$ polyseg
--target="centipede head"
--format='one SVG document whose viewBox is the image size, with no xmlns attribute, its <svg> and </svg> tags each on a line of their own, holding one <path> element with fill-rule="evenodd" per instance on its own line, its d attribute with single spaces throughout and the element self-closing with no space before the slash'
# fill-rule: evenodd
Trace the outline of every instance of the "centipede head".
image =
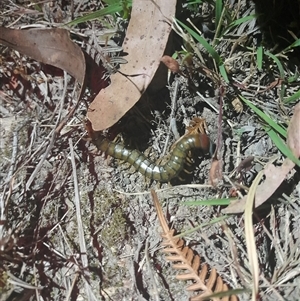
<svg viewBox="0 0 300 301">
<path fill-rule="evenodd" d="M 206 134 L 208 129 L 207 126 L 206 121 L 204 118 L 194 117 L 191 121 L 188 127 L 187 128 L 187 134 L 185 135 L 201 133 L 202 134 Z"/>
<path fill-rule="evenodd" d="M 212 155 L 214 147 L 214 145 L 211 141 L 207 134 L 208 130 L 207 126 L 206 121 L 204 118 L 194 117 L 187 128 L 187 133 L 183 136 L 196 134 L 200 136 L 201 147 L 204 153 L 210 153 L 210 155 Z"/>
</svg>

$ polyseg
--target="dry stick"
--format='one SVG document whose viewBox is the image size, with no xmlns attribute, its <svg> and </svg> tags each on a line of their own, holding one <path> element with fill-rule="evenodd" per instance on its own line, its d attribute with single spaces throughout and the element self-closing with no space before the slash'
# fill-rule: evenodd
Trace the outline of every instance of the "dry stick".
<svg viewBox="0 0 300 301">
<path fill-rule="evenodd" d="M 261 275 L 260 278 L 265 282 L 268 287 L 268 288 L 266 292 L 268 294 L 269 292 L 267 291 L 273 291 L 276 295 L 278 299 L 277 300 L 283 301 L 287 300 L 286 299 L 282 297 L 280 293 L 277 291 L 275 286 L 274 283 L 272 283 L 265 278 L 264 275 Z"/>
<path fill-rule="evenodd" d="M 34 263 L 33 270 L 34 280 L 35 286 L 38 286 L 37 281 L 38 283 L 37 270 L 36 266 Z M 38 289 L 35 289 L 36 300 L 38 301 L 40 300 L 40 296 L 39 291 Z"/>
<path fill-rule="evenodd" d="M 56 136 L 56 134 L 54 130 L 52 132 L 52 136 L 50 141 L 44 154 L 39 162 L 35 168 L 35 170 L 34 170 L 26 184 L 25 189 L 26 191 L 29 190 L 30 187 L 37 174 L 41 168 L 44 162 L 48 156 L 48 155 L 52 148 L 53 147 Z"/>
<path fill-rule="evenodd" d="M 4 187 L 2 196 L 0 200 L 0 219 L 1 221 L 5 221 L 6 219 L 6 215 L 5 210 L 7 202 L 4 201 L 5 190 L 6 191 L 7 190 L 8 182 L 12 181 L 12 177 L 16 161 L 18 144 L 18 134 L 17 136 L 18 131 L 14 131 L 13 134 L 13 145 L 12 150 L 11 163 L 6 180 L 5 181 L 5 185 Z M 0 238 L 3 238 L 4 236 L 4 225 L 2 222 L 0 225 Z"/>
<path fill-rule="evenodd" d="M 254 180 L 250 188 L 249 192 L 247 196 L 247 201 L 245 207 L 244 215 L 245 229 L 245 237 L 247 250 L 249 261 L 250 269 L 252 277 L 252 301 L 256 301 L 258 296 L 259 290 L 259 266 L 256 246 L 255 241 L 255 237 L 253 227 L 253 219 L 252 221 L 253 213 L 253 208 L 255 197 L 255 192 L 260 181 L 264 174 L 264 171 L 260 171 Z"/>
<path fill-rule="evenodd" d="M 196 93 L 201 99 L 202 100 L 208 104 L 213 110 L 214 111 L 217 113 L 219 112 L 218 109 L 209 102 L 208 99 L 202 96 L 199 91 L 196 91 Z"/>
<path fill-rule="evenodd" d="M 41 151 L 46 143 L 45 141 L 36 149 L 38 150 L 35 150 L 33 154 L 23 163 L 21 165 L 15 172 L 12 176 L 13 177 L 25 166 L 26 166 L 29 161 L 30 163 L 30 161 L 37 153 Z M 52 131 L 45 139 L 45 140 L 49 140 L 51 135 L 52 135 Z"/>
<path fill-rule="evenodd" d="M 70 150 L 72 169 L 73 173 L 74 189 L 74 200 L 76 211 L 77 222 L 78 228 L 79 241 L 80 245 L 81 256 L 83 267 L 84 268 L 88 266 L 86 247 L 84 239 L 84 233 L 82 225 L 81 213 L 80 204 L 80 198 L 76 168 L 75 158 L 74 154 L 74 150 L 72 140 L 71 138 L 68 139 L 69 143 Z"/>
<path fill-rule="evenodd" d="M 275 250 L 277 251 L 278 255 L 277 260 L 280 261 L 280 264 L 284 264 L 285 260 L 283 255 L 281 251 L 280 238 L 279 240 L 278 236 L 276 241 L 274 237 L 277 236 L 273 230 L 272 228 L 272 224 L 270 226 L 274 235 L 272 235 L 264 224 L 263 222 L 262 225 L 264 231 L 269 238 L 272 243 Z M 253 214 L 256 219 L 260 224 L 261 220 L 255 211 Z M 274 209 L 275 208 L 271 207 L 270 220 L 272 222 L 272 214 L 274 214 Z M 287 212 L 286 214 L 288 214 Z M 273 280 L 272 282 L 274 282 Z"/>
<path fill-rule="evenodd" d="M 33 145 L 34 145 L 35 138 L 37 135 L 37 123 L 36 121 L 33 125 L 33 127 L 30 137 L 30 141 L 29 148 L 30 150 L 33 149 Z"/>
<path fill-rule="evenodd" d="M 68 120 L 71 118 L 76 110 L 80 102 L 81 97 L 83 92 L 82 85 L 80 88 L 80 93 L 77 99 L 77 103 L 70 109 L 68 114 L 63 119 L 56 128 L 55 131 L 58 134 L 60 134 L 60 132 L 65 125 L 66 125 Z M 76 88 L 74 86 L 73 93 Z"/>
<path fill-rule="evenodd" d="M 8 277 L 7 282 L 12 285 L 15 286 L 21 287 L 27 289 L 41 289 L 44 287 L 40 286 L 34 286 L 18 278 L 8 271 L 6 272 Z"/>
<path fill-rule="evenodd" d="M 51 150 L 54 144 L 55 139 L 57 135 L 57 133 L 55 129 L 53 129 L 52 132 L 52 136 L 45 152 L 41 159 L 35 168 L 35 169 L 28 180 L 26 184 L 26 190 L 29 190 L 29 188 L 31 185 L 37 174 L 38 173 Z M 65 97 L 67 92 L 67 74 L 64 70 L 64 87 L 63 92 L 60 103 L 60 107 L 55 126 L 55 128 L 59 125 L 60 119 L 62 113 L 64 102 Z"/>
<path fill-rule="evenodd" d="M 213 159 L 217 160 L 221 158 L 222 140 L 222 126 L 223 108 L 223 95 L 224 97 L 225 90 L 223 85 L 221 85 L 219 89 L 219 105 L 220 105 L 219 109 L 218 124 L 218 129 L 217 138 L 216 149 Z"/>
<path fill-rule="evenodd" d="M 11 165 L 9 169 L 7 177 L 5 183 L 8 183 L 10 180 L 14 171 L 16 160 L 18 148 L 18 134 L 19 128 L 18 130 L 13 132 L 13 143 L 12 150 Z"/>
<path fill-rule="evenodd" d="M 78 281 L 79 273 L 75 273 L 75 275 L 71 284 L 71 285 L 68 290 L 66 296 L 65 301 L 71 300 L 71 297 L 73 289 L 74 288 L 77 281 Z"/>
<path fill-rule="evenodd" d="M 178 88 L 178 80 L 176 80 L 175 83 L 174 93 L 172 99 L 172 104 L 170 118 L 170 123 L 169 127 L 170 131 L 168 131 L 168 136 L 167 134 L 166 140 L 163 151 L 161 156 L 164 156 L 166 152 L 168 145 L 168 144 L 170 137 L 170 132 L 172 131 L 177 141 L 177 138 L 178 140 L 180 136 L 176 127 L 175 125 L 174 127 L 174 119 L 176 119 L 175 114 L 176 103 Z M 176 122 L 175 123 L 176 125 Z"/>
<path fill-rule="evenodd" d="M 182 188 L 188 188 L 199 189 L 210 188 L 214 187 L 212 185 L 202 184 L 185 184 L 183 185 L 178 185 L 165 188 L 161 189 L 156 189 L 156 192 L 160 192 L 176 190 Z M 129 196 L 140 195 L 146 195 L 151 193 L 149 191 L 137 192 L 127 192 L 115 189 L 112 190 L 114 191 L 121 194 Z"/>
<path fill-rule="evenodd" d="M 270 291 L 273 291 L 276 295 L 278 299 L 276 300 L 285 301 L 286 299 L 282 297 L 278 291 L 277 292 L 276 286 L 275 284 L 270 282 L 270 281 L 266 279 L 264 275 L 261 275 L 260 278 L 265 282 L 267 287 L 268 287 L 266 291 L 265 292 L 264 291 L 265 295 L 269 294 Z"/>
<path fill-rule="evenodd" d="M 73 145 L 72 140 L 73 139 L 69 138 L 69 144 L 71 157 L 71 161 L 73 173 L 74 187 L 74 201 L 76 210 L 76 214 L 78 230 L 79 241 L 82 264 L 83 271 L 84 270 L 88 267 L 88 261 L 86 245 L 84 238 L 83 224 L 82 221 L 81 217 L 80 198 L 77 175 L 75 159 Z M 89 283 L 85 280 L 85 276 L 84 278 L 85 288 L 88 300 L 96 300 L 96 299 L 91 290 L 90 287 Z"/>
<path fill-rule="evenodd" d="M 241 270 L 241 265 L 239 264 L 238 255 L 238 250 L 235 242 L 233 236 L 234 238 L 234 236 L 230 228 L 227 224 L 226 221 L 220 221 L 220 223 L 222 227 L 223 232 L 226 236 L 227 237 L 230 248 L 230 249 L 232 256 L 232 260 L 234 264 L 234 268 L 239 277 L 241 281 L 243 286 L 246 287 L 246 281 L 244 276 Z"/>
<path fill-rule="evenodd" d="M 157 286 L 154 275 L 153 276 L 153 271 L 150 263 L 149 252 L 149 236 L 146 240 L 145 245 L 145 259 L 147 264 L 150 277 L 151 280 L 153 284 L 153 292 L 151 297 L 155 299 L 153 300 L 160 301 L 159 294 L 157 287 Z"/>
</svg>

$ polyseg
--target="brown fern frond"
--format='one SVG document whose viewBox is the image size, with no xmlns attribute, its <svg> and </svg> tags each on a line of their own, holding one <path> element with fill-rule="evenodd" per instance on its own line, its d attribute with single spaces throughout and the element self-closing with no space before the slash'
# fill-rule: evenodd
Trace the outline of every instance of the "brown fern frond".
<svg viewBox="0 0 300 301">
<path fill-rule="evenodd" d="M 210 300 L 217 301 L 221 300 L 224 301 L 234 301 L 238 300 L 237 296 L 233 295 L 220 298 L 215 297 L 209 298 L 209 296 L 215 293 L 226 292 L 228 291 L 228 287 L 217 273 L 216 269 L 212 268 L 209 272 L 209 268 L 207 264 L 201 265 L 201 260 L 199 255 L 194 253 L 194 251 L 188 246 L 186 246 L 184 240 L 174 236 L 175 230 L 169 228 L 156 194 L 154 190 L 151 190 L 151 193 L 160 223 L 163 230 L 162 236 L 163 240 L 162 244 L 164 247 L 163 252 L 170 255 L 166 255 L 167 260 L 173 263 L 172 267 L 177 270 L 183 270 L 186 272 L 180 272 L 175 278 L 179 280 L 190 280 L 194 283 L 186 287 L 187 291 L 193 291 L 199 293 L 189 299 L 192 301 L 203 300 L 208 297 Z"/>
</svg>

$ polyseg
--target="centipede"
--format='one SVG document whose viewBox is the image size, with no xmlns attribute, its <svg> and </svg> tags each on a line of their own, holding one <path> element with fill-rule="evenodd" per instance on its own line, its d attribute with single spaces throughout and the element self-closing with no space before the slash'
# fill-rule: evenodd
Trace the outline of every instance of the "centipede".
<svg viewBox="0 0 300 301">
<path fill-rule="evenodd" d="M 138 150 L 134 149 L 133 150 L 129 149 L 123 144 L 112 141 L 105 137 L 101 136 L 102 137 L 93 138 L 92 141 L 99 150 L 112 157 L 127 162 L 135 168 L 135 170 L 139 172 L 146 177 L 152 180 L 155 180 L 162 183 L 167 182 L 178 176 L 183 169 L 188 157 L 190 151 L 194 149 L 201 149 L 205 154 L 209 152 L 211 145 L 210 140 L 205 131 L 206 127 L 206 124 L 204 120 L 200 118 L 194 118 L 187 129 L 187 133 L 179 139 L 170 152 L 170 153 L 166 159 L 164 164 L 157 164 L 148 158 L 143 153 Z"/>
</svg>

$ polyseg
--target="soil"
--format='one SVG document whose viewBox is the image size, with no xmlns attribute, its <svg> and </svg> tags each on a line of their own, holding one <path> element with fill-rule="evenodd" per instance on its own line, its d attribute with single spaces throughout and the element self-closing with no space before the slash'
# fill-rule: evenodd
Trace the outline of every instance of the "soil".
<svg viewBox="0 0 300 301">
<path fill-rule="evenodd" d="M 129 148 L 139 150 L 157 164 L 165 163 L 173 145 L 185 132 L 186 128 L 195 117 L 205 118 L 207 125 L 207 133 L 217 150 L 218 160 L 222 173 L 219 179 L 212 170 L 212 154 L 192 153 L 191 173 L 183 173 L 179 178 L 163 184 L 147 179 L 127 163 L 101 154 L 91 142 L 84 127 L 84 119 L 92 97 L 89 90 L 77 104 L 78 91 L 73 78 L 66 74 L 62 76 L 43 72 L 40 64 L 5 47 L 1 48 L 0 102 L 1 132 L 0 158 L 1 173 L 0 290 L 1 300 L 165 300 L 188 300 L 197 293 L 185 290 L 193 282 L 177 280 L 175 276 L 186 271 L 174 269 L 162 251 L 162 231 L 150 192 L 155 189 L 170 227 L 181 233 L 186 243 L 210 268 L 214 268 L 231 289 L 243 288 L 238 300 L 250 300 L 253 280 L 246 246 L 244 214 L 226 215 L 222 212 L 226 205 L 209 205 L 187 206 L 184 202 L 232 198 L 239 194 L 245 195 L 257 175 L 271 158 L 276 157 L 276 165 L 280 165 L 284 158 L 265 131 L 264 124 L 249 107 L 237 99 L 238 93 L 259 106 L 279 124 L 286 125 L 291 118 L 295 104 L 283 104 L 281 97 L 281 85 L 272 85 L 280 77 L 274 63 L 267 56 L 262 71 L 255 67 L 253 45 L 265 37 L 267 47 L 271 48 L 272 41 L 265 33 L 266 22 L 260 19 L 260 26 L 254 21 L 224 37 L 216 47 L 223 57 L 237 57 L 228 63 L 229 78 L 240 86 L 218 83 L 195 67 L 189 78 L 174 73 L 164 89 L 146 95 L 109 132 L 117 135 L 115 139 Z M 298 300 L 300 293 L 299 229 L 300 197 L 299 168 L 295 168 L 267 202 L 254 210 L 253 223 L 259 266 L 259 300 Z M 213 12 L 211 1 L 206 2 L 190 14 L 205 28 L 204 35 L 210 42 L 213 25 L 210 17 Z M 300 78 L 297 71 L 299 58 L 288 52 L 288 59 L 284 61 L 285 73 L 297 75 L 293 83 L 286 86 L 288 96 L 300 90 Z M 68 15 L 68 1 L 58 1 L 56 9 L 45 3 L 42 19 Z M 235 10 L 239 6 L 240 18 L 266 9 L 248 1 L 229 1 Z M 12 71 L 20 64 L 26 67 L 26 72 L 33 77 L 29 81 L 20 75 L 16 76 L 17 87 L 12 82 Z M 74 112 L 58 136 L 54 130 L 75 106 Z M 235 171 L 241 161 L 253 157 L 250 164 L 239 173 Z M 83 1 L 81 11 L 96 10 L 94 2 Z M 42 20 L 23 16 L 18 24 L 38 23 Z M 3 26 L 8 26 L 17 16 L 2 17 Z M 0 4 L 5 12 L 11 7 L 8 0 Z M 203 54 L 208 66 L 213 68 L 209 55 Z M 194 65 L 200 67 L 200 59 L 194 56 Z M 174 42 L 175 49 L 182 45 L 182 39 Z M 245 40 L 237 44 L 229 42 L 240 38 Z M 43 75 L 47 77 L 46 81 L 38 82 Z M 182 8 L 181 18 L 188 12 Z M 107 22 L 115 22 L 114 18 L 107 18 Z M 126 30 L 123 22 L 119 28 Z M 80 1 L 73 1 L 76 8 Z M 92 24 L 99 27 L 99 20 Z"/>
</svg>

